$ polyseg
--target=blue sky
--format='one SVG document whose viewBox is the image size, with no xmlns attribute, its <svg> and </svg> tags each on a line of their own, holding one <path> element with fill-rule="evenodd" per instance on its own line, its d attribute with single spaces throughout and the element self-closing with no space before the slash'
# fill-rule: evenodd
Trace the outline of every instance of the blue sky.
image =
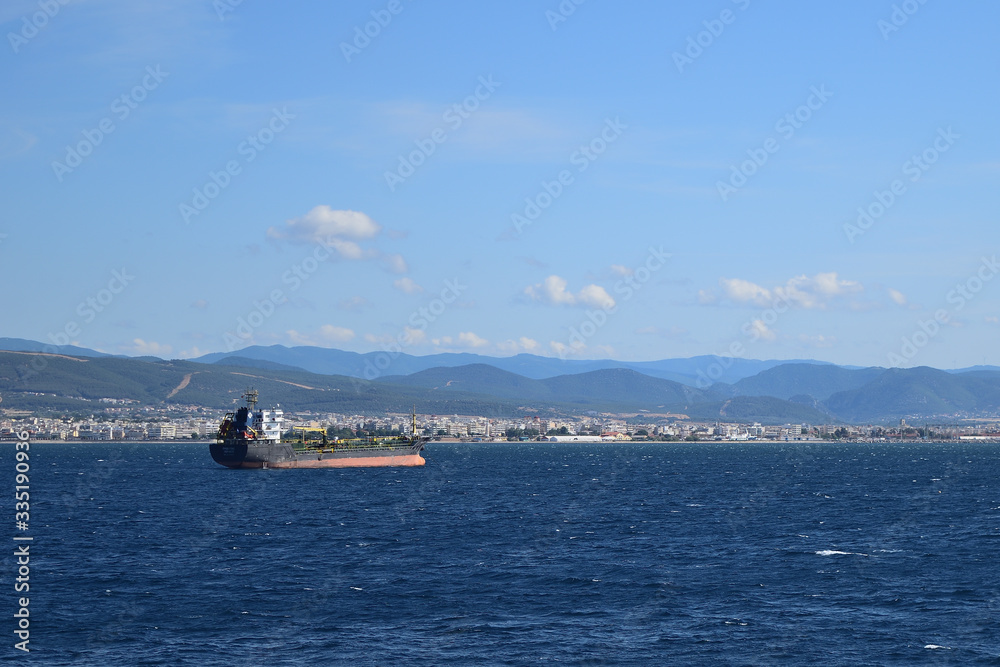
<svg viewBox="0 0 1000 667">
<path fill-rule="evenodd" d="M 0 245 L 4 335 L 77 344 L 109 352 L 183 358 L 255 344 L 313 344 L 363 352 L 395 346 L 414 355 L 445 351 L 642 360 L 712 354 L 762 358 L 816 358 L 845 364 L 955 367 L 1000 362 L 996 252 L 1000 132 L 997 125 L 1000 5 L 983 1 L 772 3 L 746 0 L 693 3 L 566 1 L 489 3 L 193 1 L 13 0 L 0 9 L 3 30 Z"/>
</svg>

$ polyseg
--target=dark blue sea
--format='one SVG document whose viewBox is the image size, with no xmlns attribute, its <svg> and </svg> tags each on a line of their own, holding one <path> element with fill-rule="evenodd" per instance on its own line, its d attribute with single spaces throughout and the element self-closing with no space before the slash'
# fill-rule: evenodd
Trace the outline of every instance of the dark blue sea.
<svg viewBox="0 0 1000 667">
<path fill-rule="evenodd" d="M 216 466 L 203 444 L 33 444 L 31 450 L 30 656 L 14 650 L 16 558 L 3 559 L 4 659 L 52 665 L 661 665 L 1000 665 L 1000 446 L 983 444 L 468 444 L 429 444 L 423 469 L 232 470 Z M 0 465 L 7 467 L 3 507 L 14 534 L 14 445 L 5 443 Z"/>
</svg>

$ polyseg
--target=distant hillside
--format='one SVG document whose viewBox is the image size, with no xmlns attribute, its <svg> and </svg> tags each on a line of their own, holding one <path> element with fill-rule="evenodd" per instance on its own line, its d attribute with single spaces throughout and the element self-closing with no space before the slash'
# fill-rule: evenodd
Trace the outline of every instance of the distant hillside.
<svg viewBox="0 0 1000 667">
<path fill-rule="evenodd" d="M 437 391 L 469 391 L 513 399 L 544 401 L 583 405 L 632 405 L 645 408 L 687 403 L 704 399 L 703 392 L 673 381 L 650 377 L 629 369 L 607 369 L 538 380 L 527 378 L 483 364 L 474 364 L 460 367 L 430 369 L 406 376 L 393 376 L 384 378 L 384 382 L 407 386 L 415 386 Z"/>
<path fill-rule="evenodd" d="M 549 400 L 552 392 L 537 380 L 531 379 L 484 364 L 471 364 L 457 367 L 439 367 L 421 371 L 408 375 L 397 375 L 380 378 L 376 382 L 412 387 L 418 387 L 437 392 L 469 392 L 487 394 L 505 398 L 521 398 L 527 400 Z"/>
<path fill-rule="evenodd" d="M 626 404 L 644 408 L 667 408 L 671 406 L 685 405 L 704 400 L 704 393 L 692 387 L 669 380 L 651 377 L 629 369 L 608 369 L 573 375 L 566 375 L 540 380 L 555 396 L 560 396 L 561 400 L 575 404 L 606 403 Z"/>
<path fill-rule="evenodd" d="M 229 356 L 214 363 L 217 365 L 234 367 L 233 366 L 252 368 L 298 372 L 302 372 L 304 369 L 297 367 L 260 359 L 255 359 L 236 356 Z"/>
<path fill-rule="evenodd" d="M 858 422 L 878 422 L 910 417 L 915 418 L 983 414 L 997 414 L 1000 410 L 1000 373 L 983 371 L 957 374 L 925 367 L 908 369 L 887 369 L 870 382 L 857 389 L 839 392 L 829 397 L 824 403 L 829 410 L 847 421 Z"/>
<path fill-rule="evenodd" d="M 169 404 L 195 405 L 215 409 L 231 409 L 237 404 L 244 389 L 251 385 L 259 390 L 262 403 L 282 404 L 293 410 L 350 413 L 409 412 L 412 406 L 424 414 L 479 414 L 489 416 L 512 416 L 524 413 L 520 403 L 491 397 L 456 393 L 452 395 L 433 395 L 422 389 L 373 383 L 353 378 L 313 374 L 302 371 L 285 371 L 200 364 L 182 361 L 147 361 L 113 358 L 80 358 L 32 353 L 0 352 L 0 395 L 3 408 L 74 412 L 99 410 L 105 406 L 98 401 L 102 398 L 129 399 L 144 405 L 162 406 Z"/>
<path fill-rule="evenodd" d="M 61 354 L 83 357 L 106 357 L 115 356 L 85 348 L 70 345 L 62 345 L 58 346 L 25 339 L 0 337 L 0 351 L 39 352 L 45 352 Z"/>
<path fill-rule="evenodd" d="M 101 398 L 129 399 L 141 406 L 194 405 L 216 409 L 233 408 L 245 387 L 256 386 L 264 403 L 281 403 L 296 411 L 363 413 L 408 412 L 414 404 L 420 413 L 515 416 L 533 412 L 553 416 L 600 412 L 639 412 L 685 414 L 697 419 L 775 423 L 889 423 L 904 417 L 911 420 L 1000 415 L 1000 372 L 984 370 L 956 373 L 927 368 L 901 369 L 847 369 L 826 365 L 790 364 L 773 368 L 732 385 L 719 383 L 706 390 L 624 368 L 604 369 L 535 380 L 484 364 L 434 368 L 371 382 L 341 375 L 317 374 L 265 360 L 233 357 L 224 365 L 151 358 L 95 357 L 4 351 L 0 353 L 0 396 L 3 408 L 73 412 L 101 410 Z"/>
<path fill-rule="evenodd" d="M 702 356 L 684 359 L 669 359 L 645 362 L 626 362 L 611 360 L 567 360 L 528 354 L 521 354 L 509 357 L 492 357 L 468 353 L 447 353 L 419 356 L 402 353 L 393 356 L 390 365 L 385 369 L 385 352 L 373 352 L 362 354 L 321 347 L 272 345 L 268 346 L 250 346 L 231 353 L 213 353 L 191 360 L 201 363 L 219 363 L 230 357 L 264 360 L 321 374 L 335 374 L 361 378 L 408 375 L 435 368 L 483 364 L 531 379 L 541 379 L 600 370 L 627 368 L 651 376 L 691 385 L 707 386 L 713 381 L 734 382 L 788 362 L 777 360 L 724 359 L 716 356 Z M 802 360 L 797 362 L 824 366 L 825 362 Z"/>
<path fill-rule="evenodd" d="M 739 396 L 720 402 L 704 403 L 693 406 L 687 411 L 689 418 L 697 420 L 715 420 L 733 422 L 758 422 L 762 424 L 818 424 L 836 421 L 820 410 L 769 396 Z"/>
<path fill-rule="evenodd" d="M 823 401 L 835 393 L 859 388 L 872 381 L 884 372 L 884 368 L 870 368 L 858 370 L 851 370 L 831 365 L 788 363 L 766 370 L 754 376 L 740 380 L 733 385 L 736 395 L 751 396 L 772 396 L 784 399 L 804 395 Z"/>
</svg>

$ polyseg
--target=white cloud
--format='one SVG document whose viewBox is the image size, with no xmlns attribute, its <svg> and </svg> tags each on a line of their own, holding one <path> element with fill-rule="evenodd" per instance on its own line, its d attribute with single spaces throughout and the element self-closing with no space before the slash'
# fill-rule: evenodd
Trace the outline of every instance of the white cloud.
<svg viewBox="0 0 1000 667">
<path fill-rule="evenodd" d="M 679 339 L 689 334 L 688 330 L 679 326 L 671 326 L 666 328 L 651 326 L 647 326 L 636 329 L 635 333 L 639 335 L 652 335 L 670 339 Z"/>
<path fill-rule="evenodd" d="M 698 297 L 699 303 L 704 304 L 713 304 L 717 302 L 718 296 L 711 290 L 698 290 Z"/>
<path fill-rule="evenodd" d="M 267 235 L 271 238 L 303 243 L 321 243 L 332 238 L 341 239 L 345 238 L 357 240 L 373 238 L 382 228 L 364 213 L 347 210 L 335 210 L 326 205 L 318 205 L 301 217 L 288 220 L 284 229 L 273 227 L 268 229 Z"/>
<path fill-rule="evenodd" d="M 295 330 L 289 330 L 285 333 L 293 343 L 300 345 L 307 345 L 320 346 L 324 344 L 339 343 L 347 342 L 351 340 L 355 337 L 355 332 L 347 328 L 331 325 L 322 325 L 319 330 L 315 335 L 310 335 L 301 333 Z"/>
<path fill-rule="evenodd" d="M 364 258 L 364 252 L 360 245 L 352 241 L 348 241 L 341 239 L 330 237 L 323 244 L 333 249 L 342 257 L 346 259 L 357 260 Z"/>
<path fill-rule="evenodd" d="M 556 341 L 550 341 L 549 346 L 552 352 L 561 358 L 564 358 L 576 352 L 576 348 L 571 348 L 562 342 Z"/>
<path fill-rule="evenodd" d="M 347 342 L 355 337 L 355 333 L 352 329 L 331 325 L 322 325 L 319 334 L 322 339 L 334 342 Z"/>
<path fill-rule="evenodd" d="M 556 275 L 550 275 L 541 283 L 525 288 L 524 293 L 534 300 L 551 305 L 582 305 L 598 307 L 609 310 L 615 307 L 615 300 L 608 294 L 604 288 L 594 284 L 585 286 L 575 295 L 566 289 L 568 282 L 563 278 Z"/>
<path fill-rule="evenodd" d="M 383 256 L 382 260 L 383 264 L 390 272 L 398 274 L 406 274 L 409 270 L 407 263 L 400 253 Z"/>
<path fill-rule="evenodd" d="M 455 338 L 449 336 L 433 339 L 431 343 L 440 348 L 459 348 L 472 349 L 485 347 L 489 345 L 489 341 L 472 332 L 462 332 Z"/>
<path fill-rule="evenodd" d="M 461 332 L 458 337 L 458 341 L 459 345 L 472 348 L 477 348 L 487 346 L 489 342 L 472 332 Z"/>
<path fill-rule="evenodd" d="M 423 288 L 409 277 L 404 277 L 394 281 L 393 285 L 395 288 L 408 294 L 412 294 L 422 292 Z"/>
<path fill-rule="evenodd" d="M 172 353 L 172 346 L 158 343 L 153 341 L 146 341 L 140 338 L 134 338 L 131 346 L 125 346 L 124 349 L 137 355 L 142 356 L 151 356 L 164 357 Z"/>
<path fill-rule="evenodd" d="M 545 279 L 542 283 L 527 287 L 524 293 L 536 300 L 556 305 L 564 304 L 571 305 L 575 303 L 575 297 L 566 290 L 567 281 L 559 276 L 551 275 Z"/>
<path fill-rule="evenodd" d="M 770 289 L 746 280 L 721 278 L 719 282 L 723 292 L 723 297 L 735 303 L 742 304 L 749 303 L 761 307 L 770 307 L 780 303 L 804 309 L 824 309 L 836 298 L 861 292 L 865 289 L 859 282 L 840 279 L 834 271 L 809 277 L 803 274 L 790 279 L 783 285 Z M 714 293 L 702 290 L 699 294 L 699 300 L 703 303 L 713 303 Z"/>
<path fill-rule="evenodd" d="M 898 291 L 894 289 L 889 288 L 888 291 L 890 297 L 897 305 L 904 306 L 907 304 L 907 299 L 905 295 Z"/>
<path fill-rule="evenodd" d="M 605 310 L 612 310 L 615 306 L 615 300 L 608 294 L 604 288 L 597 285 L 591 284 L 583 288 L 577 295 L 577 300 L 583 304 L 601 308 Z"/>
<path fill-rule="evenodd" d="M 833 347 L 836 342 L 836 338 L 822 335 L 814 335 L 812 336 L 801 334 L 798 339 L 806 345 L 810 347 L 821 348 L 828 348 Z"/>
<path fill-rule="evenodd" d="M 417 329 L 408 327 L 404 327 L 404 336 L 403 341 L 410 345 L 416 345 L 425 343 L 427 339 L 426 332 L 422 329 Z"/>
<path fill-rule="evenodd" d="M 521 337 L 517 340 L 509 339 L 496 345 L 498 351 L 505 354 L 516 354 L 522 352 L 533 353 L 539 350 L 540 344 L 536 341 L 527 337 Z"/>
<path fill-rule="evenodd" d="M 355 296 L 348 299 L 344 299 L 338 302 L 337 307 L 342 310 L 355 311 L 359 311 L 371 304 L 364 298 L 360 296 Z"/>
<path fill-rule="evenodd" d="M 742 279 L 729 279 L 721 278 L 720 283 L 725 297 L 731 300 L 739 303 L 752 302 L 758 305 L 765 306 L 770 305 L 773 299 L 771 292 L 763 287 Z"/>
<path fill-rule="evenodd" d="M 768 327 L 766 323 L 759 319 L 755 319 L 751 324 L 752 331 L 756 333 L 759 338 L 764 340 L 771 341 L 776 340 L 776 333 Z"/>
<path fill-rule="evenodd" d="M 613 273 L 622 276 L 628 276 L 633 274 L 633 270 L 625 266 L 615 264 L 610 267 Z"/>
</svg>

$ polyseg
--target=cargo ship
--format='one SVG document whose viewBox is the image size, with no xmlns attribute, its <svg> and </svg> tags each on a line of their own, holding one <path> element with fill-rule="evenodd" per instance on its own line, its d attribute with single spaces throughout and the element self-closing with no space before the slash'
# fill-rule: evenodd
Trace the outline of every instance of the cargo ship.
<svg viewBox="0 0 1000 667">
<path fill-rule="evenodd" d="M 429 438 L 417 434 L 414 411 L 411 435 L 385 438 L 378 437 L 328 440 L 324 429 L 303 429 L 322 431 L 322 439 L 318 441 L 307 441 L 304 436 L 297 442 L 282 442 L 283 412 L 278 406 L 267 410 L 257 410 L 258 392 L 249 388 L 242 397 L 246 403 L 234 412 L 227 413 L 220 425 L 216 442 L 210 445 L 211 455 L 217 463 L 230 468 L 320 468 L 398 466 L 421 466 L 426 462 L 420 454 Z"/>
</svg>

